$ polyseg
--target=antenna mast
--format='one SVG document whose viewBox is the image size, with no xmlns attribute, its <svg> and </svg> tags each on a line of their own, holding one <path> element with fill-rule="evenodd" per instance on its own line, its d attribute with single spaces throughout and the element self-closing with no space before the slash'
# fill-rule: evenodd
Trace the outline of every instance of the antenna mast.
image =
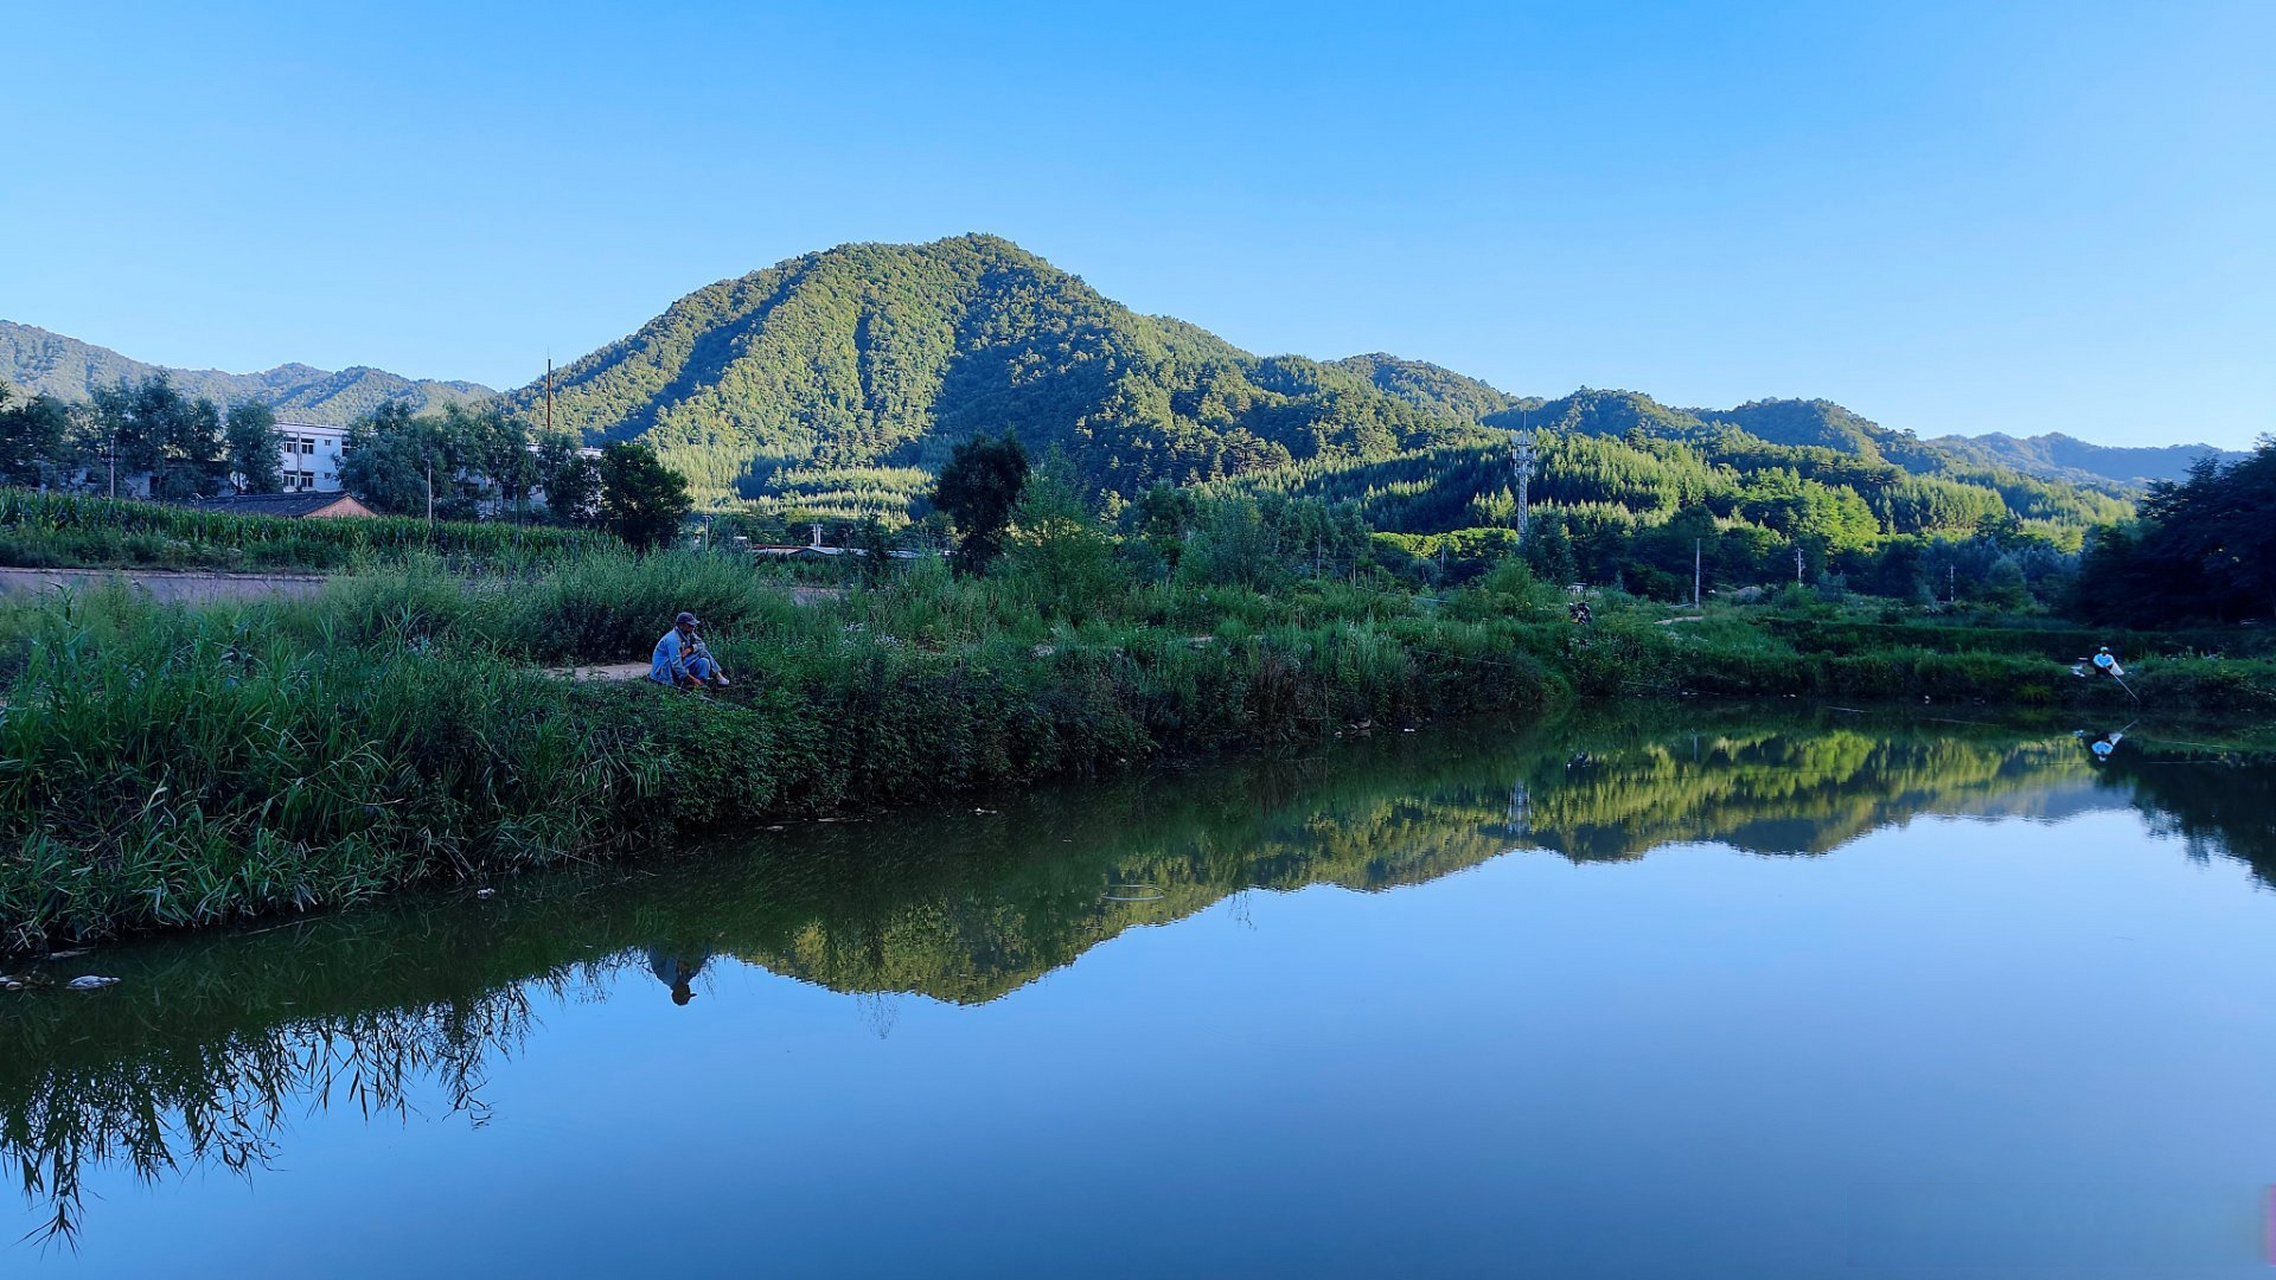
<svg viewBox="0 0 2276 1280">
<path fill-rule="evenodd" d="M 553 363 L 548 356 L 545 381 L 544 404 L 544 421 L 546 434 L 550 436 L 553 431 Z"/>
<path fill-rule="evenodd" d="M 1510 449 L 1516 487 L 1518 541 L 1522 544 L 1526 536 L 1529 520 L 1529 485 L 1535 470 L 1536 454 L 1533 434 L 1529 425 L 1529 411 L 1521 417 L 1522 428 L 1513 434 Z"/>
</svg>

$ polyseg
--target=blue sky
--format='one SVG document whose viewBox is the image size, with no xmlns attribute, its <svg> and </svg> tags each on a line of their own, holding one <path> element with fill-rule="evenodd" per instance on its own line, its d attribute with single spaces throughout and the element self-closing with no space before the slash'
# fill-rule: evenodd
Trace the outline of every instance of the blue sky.
<svg viewBox="0 0 2276 1280">
<path fill-rule="evenodd" d="M 295 360 L 512 385 L 627 332 L 688 290 L 830 244 L 991 231 L 1014 239 L 1131 306 L 1195 321 L 1252 350 L 1332 357 L 1377 349 L 1435 361 L 1524 393 L 1627 386 L 1687 406 L 1818 395 L 1919 433 L 2063 430 L 2105 443 L 2249 442 L 2276 418 L 2276 3 L 2159 4 L 941 5 L 19 5 L 1 21 L 8 108 L 0 145 L 0 313 L 163 363 L 244 370 Z"/>
</svg>

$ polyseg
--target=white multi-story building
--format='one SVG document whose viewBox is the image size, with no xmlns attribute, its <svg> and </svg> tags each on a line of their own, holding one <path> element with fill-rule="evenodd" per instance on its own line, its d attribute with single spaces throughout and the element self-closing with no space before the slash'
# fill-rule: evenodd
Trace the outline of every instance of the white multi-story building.
<svg viewBox="0 0 2276 1280">
<path fill-rule="evenodd" d="M 283 440 L 280 467 L 284 492 L 331 492 L 341 490 L 340 470 L 347 428 L 339 426 L 279 420 L 275 425 Z"/>
</svg>

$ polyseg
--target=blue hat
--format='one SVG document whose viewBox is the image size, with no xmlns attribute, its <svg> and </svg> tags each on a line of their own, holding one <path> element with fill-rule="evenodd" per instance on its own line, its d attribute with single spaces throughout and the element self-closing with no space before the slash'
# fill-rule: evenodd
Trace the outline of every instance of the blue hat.
<svg viewBox="0 0 2276 1280">
<path fill-rule="evenodd" d="M 692 627 L 701 626 L 694 613 L 684 611 L 677 614 L 676 625 Z"/>
</svg>

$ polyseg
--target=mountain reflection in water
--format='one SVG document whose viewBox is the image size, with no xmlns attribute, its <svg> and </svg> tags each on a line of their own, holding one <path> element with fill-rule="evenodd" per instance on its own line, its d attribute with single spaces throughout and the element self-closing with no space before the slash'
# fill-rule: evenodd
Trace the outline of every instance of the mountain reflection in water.
<svg viewBox="0 0 2276 1280">
<path fill-rule="evenodd" d="M 891 1031 L 890 995 L 909 994 L 964 1006 L 997 1000 L 1128 929 L 1178 920 L 1249 892 L 1329 884 L 1364 892 L 1434 880 L 1514 850 L 1540 850 L 1588 864 L 1636 859 L 1666 845 L 1713 842 L 1761 855 L 1824 855 L 1862 834 L 1931 814 L 2054 820 L 2095 809 L 2138 808 L 2196 856 L 2240 858 L 2265 882 L 2276 869 L 2276 768 L 2132 735 L 2116 760 L 2098 765 L 2072 735 L 1803 712 L 1782 719 L 1687 710 L 1680 724 L 1653 714 L 1582 716 L 1508 736 L 1444 730 L 1355 745 L 1315 760 L 1213 763 L 1182 773 L 1058 788 L 1015 801 L 754 834 L 672 860 L 511 882 L 491 901 L 429 900 L 303 920 L 244 935 L 157 940 L 53 966 L 58 977 L 99 969 L 125 981 L 94 998 L 50 990 L 0 997 L 0 1151 L 23 1178 L 32 1235 L 67 1240 L 82 1229 L 82 1173 L 117 1165 L 153 1181 L 205 1166 L 257 1177 L 290 1140 L 290 1120 L 313 1110 L 351 1108 L 372 1120 L 455 1115 L 486 1124 L 485 1072 L 541 1033 L 541 1010 L 595 998 L 702 999 L 709 969 L 726 957 L 866 1000 L 880 1034 Z"/>
</svg>

